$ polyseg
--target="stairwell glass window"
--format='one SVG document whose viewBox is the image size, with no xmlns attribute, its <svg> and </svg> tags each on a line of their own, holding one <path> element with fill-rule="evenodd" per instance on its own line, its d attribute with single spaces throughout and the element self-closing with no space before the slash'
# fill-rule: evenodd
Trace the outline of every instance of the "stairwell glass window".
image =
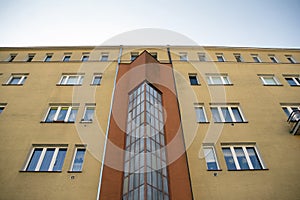
<svg viewBox="0 0 300 200">
<path fill-rule="evenodd" d="M 85 76 L 81 75 L 74 75 L 70 74 L 68 75 L 62 75 L 61 79 L 60 80 L 58 85 L 81 85 L 83 81 L 83 77 Z"/>
<path fill-rule="evenodd" d="M 269 85 L 267 86 L 272 85 L 282 85 L 277 79 L 274 75 L 259 75 L 260 78 L 264 86 L 265 85 Z"/>
<path fill-rule="evenodd" d="M 223 54 L 216 54 L 217 61 L 220 62 L 225 62 L 225 58 L 224 58 Z"/>
<path fill-rule="evenodd" d="M 188 61 L 188 57 L 186 52 L 180 52 L 179 55 L 180 61 Z"/>
<path fill-rule="evenodd" d="M 32 149 L 30 156 L 26 164 L 24 172 L 25 171 L 62 171 L 62 169 L 67 150 L 67 147 L 59 147 L 51 146 L 47 147 L 37 146 Z"/>
<path fill-rule="evenodd" d="M 84 161 L 84 157 L 86 152 L 86 148 L 84 147 L 78 146 L 77 148 L 76 146 L 74 157 L 72 162 L 71 169 L 70 171 L 74 172 L 78 172 L 82 171 L 82 169 Z"/>
<path fill-rule="evenodd" d="M 44 60 L 44 62 L 50 62 L 52 58 L 52 55 L 54 54 L 47 54 Z"/>
<path fill-rule="evenodd" d="M 196 118 L 197 122 L 201 123 L 205 123 L 208 122 L 204 107 L 201 105 L 195 105 Z"/>
<path fill-rule="evenodd" d="M 294 57 L 290 55 L 286 55 L 286 58 L 290 63 L 295 64 L 296 62 L 294 58 L 292 58 Z"/>
<path fill-rule="evenodd" d="M 85 109 L 83 117 L 81 121 L 84 122 L 92 122 L 94 117 L 95 109 L 95 105 L 87 105 L 86 104 Z"/>
<path fill-rule="evenodd" d="M 257 149 L 255 145 L 223 145 L 222 148 L 223 153 L 226 163 L 228 170 L 260 170 L 265 169 L 265 168 L 259 155 Z"/>
<path fill-rule="evenodd" d="M 11 75 L 11 76 L 6 84 L 7 85 L 23 85 L 25 81 L 27 78 L 27 73 L 26 75 L 24 74 L 15 74 Z"/>
<path fill-rule="evenodd" d="M 257 63 L 261 63 L 261 61 L 258 55 L 256 54 L 251 54 L 253 61 Z"/>
<path fill-rule="evenodd" d="M 300 86 L 300 77 L 298 76 L 285 76 L 285 80 L 289 83 L 290 86 Z"/>
<path fill-rule="evenodd" d="M 197 80 L 197 75 L 195 74 L 189 74 L 190 85 L 200 85 L 198 79 Z"/>
<path fill-rule="evenodd" d="M 229 79 L 228 75 L 224 74 L 223 75 L 221 74 L 217 75 L 219 74 L 207 74 L 206 78 L 209 85 L 231 85 L 230 79 Z"/>
<path fill-rule="evenodd" d="M 44 122 L 50 123 L 57 122 L 65 123 L 70 122 L 75 122 L 77 113 L 78 111 L 78 106 L 50 106 L 50 107 L 44 120 Z"/>
<path fill-rule="evenodd" d="M 214 147 L 211 145 L 203 145 L 203 151 L 207 167 L 207 170 L 218 170 L 220 169 L 219 166 L 216 155 Z"/>
<path fill-rule="evenodd" d="M 213 105 L 215 106 L 211 106 L 211 111 L 213 116 L 214 122 L 232 122 L 230 123 L 237 122 L 246 122 L 245 118 L 244 118 L 239 106 L 234 105 L 232 106 L 223 105 L 217 106 Z"/>
</svg>

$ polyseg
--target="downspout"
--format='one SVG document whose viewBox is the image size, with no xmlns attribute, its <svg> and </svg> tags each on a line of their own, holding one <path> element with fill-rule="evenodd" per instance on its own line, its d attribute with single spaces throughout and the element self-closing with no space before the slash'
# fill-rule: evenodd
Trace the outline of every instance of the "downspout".
<svg viewBox="0 0 300 200">
<path fill-rule="evenodd" d="M 172 72 L 174 84 L 175 91 L 177 103 L 177 105 L 179 113 L 180 122 L 181 126 L 180 127 L 182 135 L 185 154 L 187 168 L 188 170 L 189 181 L 191 192 L 192 199 L 194 199 L 193 194 L 191 182 L 190 170 L 189 168 L 188 159 L 186 151 L 186 147 L 185 140 L 183 132 L 182 121 L 181 113 L 179 103 L 177 90 L 175 78 L 173 65 L 170 49 L 169 44 L 167 47 L 167 51 L 169 59 L 169 61 L 172 67 Z"/>
<path fill-rule="evenodd" d="M 105 143 L 104 143 L 102 161 L 99 178 L 99 182 L 98 187 L 97 196 L 96 200 L 98 200 L 100 199 L 100 195 L 101 189 L 102 180 L 104 165 L 105 158 L 106 152 L 107 141 L 108 139 L 109 128 L 112 112 L 112 108 L 114 99 L 114 95 L 116 86 L 117 77 L 119 69 L 119 65 L 120 65 L 123 48 L 122 44 L 120 47 L 117 63 L 116 71 L 115 75 L 114 84 L 112 92 L 112 96 L 110 106 L 110 110 L 108 118 L 107 127 L 105 138 Z"/>
</svg>

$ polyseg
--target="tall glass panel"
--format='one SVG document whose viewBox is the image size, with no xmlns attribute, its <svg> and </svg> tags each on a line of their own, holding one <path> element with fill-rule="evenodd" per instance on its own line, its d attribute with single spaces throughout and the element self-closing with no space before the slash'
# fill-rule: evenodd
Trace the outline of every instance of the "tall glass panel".
<svg viewBox="0 0 300 200">
<path fill-rule="evenodd" d="M 42 148 L 35 148 L 30 161 L 28 166 L 26 170 L 27 171 L 35 171 L 35 169 L 39 160 L 41 154 L 43 150 Z"/>
<path fill-rule="evenodd" d="M 53 171 L 61 171 L 62 169 L 63 164 L 65 157 L 67 149 L 59 149 L 59 151 L 57 155 L 55 163 L 53 167 Z"/>
<path fill-rule="evenodd" d="M 236 170 L 236 166 L 234 162 L 234 161 L 230 148 L 225 147 L 227 148 L 222 148 L 222 149 L 226 163 L 228 170 Z"/>
<path fill-rule="evenodd" d="M 48 148 L 46 151 L 45 155 L 43 159 L 43 161 L 40 168 L 40 171 L 48 171 L 49 169 L 50 164 L 52 160 L 55 149 L 56 148 Z"/>
<path fill-rule="evenodd" d="M 234 148 L 235 150 L 236 156 L 239 163 L 240 167 L 242 170 L 245 169 L 249 169 L 249 166 L 243 150 L 242 147 L 238 147 Z"/>
<path fill-rule="evenodd" d="M 251 161 L 252 165 L 254 169 L 262 169 L 262 166 L 260 162 L 257 154 L 254 147 L 248 147 L 246 148 Z"/>
<path fill-rule="evenodd" d="M 167 171 L 166 168 L 165 139 L 163 124 L 164 124 L 163 118 L 162 101 L 161 95 L 157 90 L 147 83 L 143 83 L 129 94 L 129 99 L 126 135 L 124 168 L 123 187 L 123 199 L 133 200 L 138 199 L 153 199 L 162 200 L 169 199 Z"/>
</svg>

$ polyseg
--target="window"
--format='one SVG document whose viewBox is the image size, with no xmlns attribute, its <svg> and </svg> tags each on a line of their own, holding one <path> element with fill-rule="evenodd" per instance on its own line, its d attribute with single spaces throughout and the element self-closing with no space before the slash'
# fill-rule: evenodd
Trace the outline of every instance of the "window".
<svg viewBox="0 0 300 200">
<path fill-rule="evenodd" d="M 54 147 L 51 146 L 47 147 L 37 146 L 33 148 L 33 149 L 25 167 L 25 171 L 62 171 L 62 168 L 67 150 L 67 148 L 65 147 Z"/>
<path fill-rule="evenodd" d="M 208 122 L 207 119 L 204 107 L 200 105 L 196 105 L 195 108 L 196 115 L 197 121 L 197 122 L 202 123 Z"/>
<path fill-rule="evenodd" d="M 295 59 L 290 55 L 286 55 L 287 60 L 291 63 L 294 64 L 296 63 Z"/>
<path fill-rule="evenodd" d="M 89 59 L 89 53 L 83 53 L 82 56 L 81 61 L 83 62 L 87 62 Z"/>
<path fill-rule="evenodd" d="M 131 61 L 133 61 L 138 57 L 139 53 L 137 52 L 132 52 L 131 55 Z"/>
<path fill-rule="evenodd" d="M 234 56 L 237 62 L 243 62 L 243 59 L 241 55 L 239 54 L 234 54 Z"/>
<path fill-rule="evenodd" d="M 65 54 L 63 58 L 63 62 L 69 62 L 71 57 L 71 55 L 69 54 Z"/>
<path fill-rule="evenodd" d="M 104 62 L 108 61 L 108 58 L 109 54 L 107 53 L 103 53 L 102 52 L 100 61 Z"/>
<path fill-rule="evenodd" d="M 289 117 L 293 111 L 300 110 L 300 105 L 287 105 L 282 106 L 282 108 L 287 117 Z M 298 115 L 295 115 L 291 121 L 298 121 L 299 117 Z"/>
<path fill-rule="evenodd" d="M 208 84 L 213 85 L 230 85 L 231 83 L 229 79 L 228 75 L 224 74 L 225 75 L 217 75 L 219 74 L 213 75 L 215 74 L 210 75 L 208 74 L 206 78 L 208 83 Z"/>
<path fill-rule="evenodd" d="M 281 85 L 281 84 L 274 75 L 259 75 L 259 76 L 261 80 L 264 85 Z"/>
<path fill-rule="evenodd" d="M 225 60 L 223 54 L 216 54 L 217 60 L 219 62 L 224 62 Z"/>
<path fill-rule="evenodd" d="M 153 58 L 157 59 L 158 57 L 157 52 L 150 52 L 150 54 Z"/>
<path fill-rule="evenodd" d="M 92 122 L 94 117 L 95 108 L 95 104 L 91 105 L 86 105 L 83 117 L 81 121 L 84 122 Z"/>
<path fill-rule="evenodd" d="M 251 55 L 254 61 L 254 62 L 258 63 L 262 62 L 261 61 L 257 54 L 253 54 Z"/>
<path fill-rule="evenodd" d="M 207 61 L 205 53 L 199 53 L 198 56 L 199 57 L 199 61 L 204 62 L 206 62 Z"/>
<path fill-rule="evenodd" d="M 181 52 L 179 53 L 180 61 L 187 61 L 188 59 L 187 53 L 185 52 Z"/>
<path fill-rule="evenodd" d="M 99 74 L 95 74 L 93 77 L 92 84 L 90 85 L 100 85 L 101 83 L 102 77 L 103 76 Z"/>
<path fill-rule="evenodd" d="M 0 115 L 2 113 L 5 108 L 6 104 L 0 104 Z"/>
<path fill-rule="evenodd" d="M 77 146 L 75 150 L 75 152 L 71 167 L 71 171 L 74 172 L 78 172 L 82 171 L 83 164 L 84 160 L 85 152 L 86 152 L 86 148 L 83 146 Z"/>
<path fill-rule="evenodd" d="M 27 78 L 27 73 L 26 75 L 24 74 L 13 74 L 9 79 L 7 83 L 5 84 L 10 85 L 23 85 L 25 81 Z"/>
<path fill-rule="evenodd" d="M 14 60 L 17 55 L 18 54 L 10 54 L 8 58 L 7 57 L 7 62 L 12 62 Z"/>
<path fill-rule="evenodd" d="M 291 86 L 300 86 L 300 77 L 298 76 L 286 76 L 285 79 L 289 84 Z"/>
<path fill-rule="evenodd" d="M 26 60 L 26 62 L 31 62 L 33 59 L 35 55 L 36 54 L 28 54 L 28 56 Z"/>
<path fill-rule="evenodd" d="M 211 111 L 213 116 L 214 122 L 245 122 L 245 120 L 243 116 L 239 107 L 237 106 L 229 106 L 223 105 L 225 106 L 211 106 Z"/>
<path fill-rule="evenodd" d="M 222 149 L 226 163 L 228 170 L 260 170 L 265 169 L 259 155 L 255 146 L 253 145 L 226 145 L 222 146 Z"/>
<path fill-rule="evenodd" d="M 276 63 L 278 63 L 278 61 L 276 57 L 274 56 L 276 55 L 269 55 L 269 57 L 271 61 L 271 62 Z"/>
<path fill-rule="evenodd" d="M 53 54 L 47 54 L 44 60 L 44 62 L 50 62 Z"/>
<path fill-rule="evenodd" d="M 191 74 L 189 76 L 190 84 L 193 85 L 199 85 L 198 78 L 197 80 L 197 75 Z"/>
<path fill-rule="evenodd" d="M 81 85 L 83 81 L 83 77 L 85 76 L 82 75 L 62 75 L 62 76 L 59 82 L 59 85 Z"/>
<path fill-rule="evenodd" d="M 203 151 L 207 167 L 207 170 L 218 170 L 220 169 L 218 164 L 216 155 L 214 147 L 211 145 L 204 145 L 203 147 Z"/>
<path fill-rule="evenodd" d="M 77 113 L 78 111 L 78 106 L 50 106 L 50 109 L 49 107 L 45 120 L 44 118 L 44 122 L 50 122 L 48 123 L 57 122 L 75 122 Z"/>
</svg>

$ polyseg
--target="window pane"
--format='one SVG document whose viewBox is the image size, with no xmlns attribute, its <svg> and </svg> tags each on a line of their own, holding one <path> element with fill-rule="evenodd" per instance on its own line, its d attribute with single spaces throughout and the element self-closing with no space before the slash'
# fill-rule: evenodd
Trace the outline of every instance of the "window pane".
<svg viewBox="0 0 300 200">
<path fill-rule="evenodd" d="M 50 164 L 52 160 L 53 155 L 55 150 L 54 148 L 48 148 L 46 151 L 44 158 L 39 171 L 48 171 Z"/>
<path fill-rule="evenodd" d="M 289 84 L 289 85 L 294 86 L 296 86 L 297 85 L 295 81 L 294 82 L 293 78 L 285 78 Z"/>
<path fill-rule="evenodd" d="M 64 149 L 59 149 L 58 155 L 57 155 L 55 163 L 53 169 L 53 171 L 61 171 L 62 169 L 63 163 L 65 158 L 66 152 L 68 150 Z"/>
<path fill-rule="evenodd" d="M 222 148 L 222 149 L 226 163 L 228 170 L 236 170 L 236 168 L 232 154 L 230 148 Z"/>
<path fill-rule="evenodd" d="M 62 107 L 60 111 L 58 116 L 57 121 L 64 121 L 68 110 L 68 107 Z"/>
<path fill-rule="evenodd" d="M 230 115 L 229 110 L 227 107 L 223 107 L 221 108 L 222 112 L 225 122 L 232 122 L 233 121 Z"/>
<path fill-rule="evenodd" d="M 211 108 L 211 109 L 213 116 L 214 122 L 221 122 L 221 120 L 218 110 L 218 108 Z"/>
<path fill-rule="evenodd" d="M 259 63 L 260 61 L 258 57 L 257 56 L 253 56 L 253 58 L 254 62 L 255 62 Z"/>
<path fill-rule="evenodd" d="M 282 109 L 283 109 L 285 113 L 289 118 L 290 113 L 287 107 L 283 107 Z"/>
<path fill-rule="evenodd" d="M 69 122 L 75 122 L 77 113 L 78 112 L 78 108 L 72 108 L 68 121 Z"/>
<path fill-rule="evenodd" d="M 233 107 L 231 108 L 236 121 L 237 122 L 243 122 L 243 120 L 238 108 L 237 107 Z"/>
<path fill-rule="evenodd" d="M 4 107 L 0 107 L 0 115 L 4 109 Z"/>
<path fill-rule="evenodd" d="M 270 85 L 276 85 L 276 83 L 273 77 L 264 77 L 265 84 Z"/>
<path fill-rule="evenodd" d="M 24 79 L 18 84 L 24 84 L 25 80 L 28 78 L 26 77 L 22 78 Z"/>
<path fill-rule="evenodd" d="M 254 169 L 262 169 L 261 162 L 260 164 L 259 159 L 257 155 L 254 147 L 248 147 L 246 148 L 252 164 Z"/>
<path fill-rule="evenodd" d="M 56 114 L 57 110 L 57 108 L 51 108 L 46 119 L 46 122 L 53 122 L 55 114 Z"/>
<path fill-rule="evenodd" d="M 94 112 L 94 108 L 92 107 L 88 107 L 87 109 L 86 107 L 85 116 L 84 114 L 84 119 L 82 120 L 87 121 L 92 121 L 93 119 Z"/>
<path fill-rule="evenodd" d="M 189 76 L 191 86 L 192 85 L 198 85 L 198 81 L 196 76 Z"/>
<path fill-rule="evenodd" d="M 216 77 L 211 77 L 212 79 L 213 84 L 223 84 L 222 81 L 221 77 L 218 77 L 214 76 Z"/>
<path fill-rule="evenodd" d="M 70 60 L 70 56 L 65 56 L 63 60 L 64 62 L 68 62 Z"/>
<path fill-rule="evenodd" d="M 35 171 L 35 169 L 39 160 L 41 154 L 43 149 L 41 148 L 35 148 L 32 156 L 28 166 L 26 170 L 27 171 Z"/>
<path fill-rule="evenodd" d="M 212 147 L 205 147 L 204 150 L 204 154 L 207 166 L 207 169 L 210 170 L 218 170 L 217 162 L 215 157 L 214 150 Z"/>
<path fill-rule="evenodd" d="M 18 84 L 21 79 L 21 77 L 14 77 L 11 79 L 9 84 L 16 85 Z"/>
<path fill-rule="evenodd" d="M 248 164 L 245 156 L 242 147 L 233 148 L 235 149 L 235 151 L 237 158 L 238 161 L 241 169 L 249 169 L 249 165 Z"/>
<path fill-rule="evenodd" d="M 101 78 L 103 77 L 99 76 L 95 76 L 93 81 L 93 85 L 100 85 L 101 82 Z"/>
<path fill-rule="evenodd" d="M 217 56 L 217 60 L 220 62 L 224 62 L 224 60 L 223 56 Z"/>
<path fill-rule="evenodd" d="M 206 122 L 206 119 L 203 108 L 202 107 L 199 107 L 195 108 L 196 112 L 197 122 Z"/>
<path fill-rule="evenodd" d="M 223 76 L 224 84 L 230 84 L 230 82 L 227 76 Z"/>
<path fill-rule="evenodd" d="M 85 151 L 87 150 L 83 149 L 77 149 L 76 154 L 74 159 L 73 168 L 72 166 L 72 171 L 82 171 L 82 167 L 84 159 Z"/>
<path fill-rule="evenodd" d="M 77 76 L 69 76 L 68 81 L 67 79 L 67 84 L 77 84 L 79 77 Z"/>
</svg>

